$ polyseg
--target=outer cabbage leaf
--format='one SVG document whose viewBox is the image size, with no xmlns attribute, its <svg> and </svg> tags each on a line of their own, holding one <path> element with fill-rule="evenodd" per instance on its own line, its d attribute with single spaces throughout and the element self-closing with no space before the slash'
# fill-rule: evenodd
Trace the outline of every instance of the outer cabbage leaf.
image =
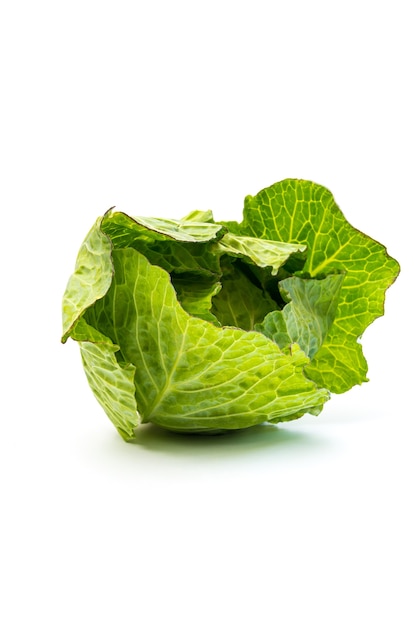
<svg viewBox="0 0 417 626">
<path fill-rule="evenodd" d="M 139 224 L 146 227 L 148 229 L 158 233 L 163 234 L 178 241 L 195 243 L 212 241 L 220 237 L 223 231 L 222 225 L 209 222 L 199 222 L 194 219 L 186 218 L 182 220 L 176 220 L 157 218 L 134 217 L 134 220 Z"/>
<path fill-rule="evenodd" d="M 143 421 L 150 421 L 173 430 L 196 431 L 243 428 L 268 420 L 290 420 L 308 411 L 317 414 L 328 397 L 328 393 L 306 378 L 303 371 L 308 359 L 298 348 L 290 355 L 283 354 L 277 345 L 259 333 L 232 328 L 218 328 L 210 323 L 187 314 L 179 303 L 167 272 L 153 265 L 141 254 L 135 250 L 129 248 L 113 251 L 115 271 L 113 282 L 105 297 L 91 308 L 89 322 L 99 325 L 97 329 L 120 347 L 120 359 L 135 366 L 136 403 Z"/>
<path fill-rule="evenodd" d="M 134 378 L 134 365 L 118 362 L 116 357 L 119 347 L 97 329 L 89 325 L 83 316 L 94 303 L 101 300 L 110 287 L 113 276 L 113 265 L 111 255 L 112 245 L 108 237 L 100 229 L 102 218 L 99 218 L 87 235 L 78 254 L 74 273 L 69 279 L 63 300 L 63 330 L 62 343 L 70 337 L 79 342 L 82 360 L 89 384 L 95 396 L 122 437 L 127 440 L 133 437 L 135 428 L 139 422 L 139 415 L 136 408 Z"/>
<path fill-rule="evenodd" d="M 64 294 L 62 307 L 63 323 L 63 333 L 62 342 L 66 341 L 74 325 L 86 308 L 93 304 L 96 300 L 105 295 L 109 288 L 112 280 L 113 270 L 111 255 L 112 244 L 110 240 L 102 231 L 100 227 L 103 218 L 99 218 L 87 235 L 81 247 L 77 257 L 75 270 L 69 280 Z"/>
<path fill-rule="evenodd" d="M 112 241 L 114 248 L 121 248 L 132 247 L 145 255 L 152 263 L 161 267 L 167 271 L 179 273 L 184 272 L 197 274 L 209 279 L 218 279 L 221 273 L 220 269 L 219 254 L 210 244 L 224 233 L 224 227 L 218 224 L 197 222 L 187 217 L 180 221 L 168 220 L 161 221 L 156 218 L 133 218 L 121 212 L 112 211 L 105 215 L 102 222 L 102 229 Z M 199 218 L 210 217 L 210 214 L 195 212 Z"/>
<path fill-rule="evenodd" d="M 81 357 L 89 384 L 96 398 L 119 433 L 126 440 L 134 439 L 134 432 L 139 423 L 140 418 L 136 407 L 134 379 L 135 369 L 133 365 L 126 363 L 122 364 L 117 361 L 115 354 L 119 347 L 103 343 L 95 343 L 88 341 L 80 343 Z"/>
<path fill-rule="evenodd" d="M 243 258 L 260 268 L 270 267 L 272 276 L 276 275 L 279 269 L 289 258 L 293 254 L 304 252 L 307 247 L 303 245 L 267 240 L 251 237 L 240 236 L 227 232 L 217 244 L 216 248 L 220 254 L 226 254 L 233 257 Z"/>
<path fill-rule="evenodd" d="M 110 339 L 88 324 L 82 316 L 72 330 L 71 337 L 79 342 L 84 369 L 90 386 L 96 398 L 122 437 L 126 440 L 132 439 L 140 418 L 136 407 L 134 378 L 135 374 L 135 368 L 132 364 L 121 362 L 116 356 L 119 350 L 119 346 L 113 344 Z"/>
<path fill-rule="evenodd" d="M 311 379 L 333 391 L 340 393 L 366 380 L 367 364 L 357 340 L 372 321 L 383 313 L 385 291 L 395 279 L 399 271 L 399 264 L 388 255 L 384 246 L 354 228 L 349 224 L 336 204 L 332 195 L 326 188 L 309 181 L 288 179 L 263 190 L 254 197 L 248 196 L 245 201 L 243 222 L 238 226 L 232 225 L 237 234 L 307 245 L 307 258 L 304 268 L 312 277 L 337 271 L 346 273 L 340 292 L 338 306 L 334 321 L 324 343 L 306 370 Z"/>
<path fill-rule="evenodd" d="M 122 216 L 124 216 L 124 225 L 128 228 L 132 229 L 137 235 L 141 234 L 146 237 L 162 240 L 172 239 L 179 241 L 193 243 L 213 241 L 221 237 L 224 232 L 224 227 L 220 224 L 216 224 L 213 220 L 211 212 L 205 212 L 195 211 L 180 220 L 176 220 L 163 218 L 145 217 L 130 217 L 125 214 L 111 210 L 106 213 L 104 224 L 120 223 Z"/>
</svg>

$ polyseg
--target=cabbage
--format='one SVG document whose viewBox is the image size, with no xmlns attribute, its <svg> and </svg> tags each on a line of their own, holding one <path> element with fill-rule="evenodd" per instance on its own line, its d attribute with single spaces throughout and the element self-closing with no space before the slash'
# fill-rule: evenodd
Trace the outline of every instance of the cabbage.
<svg viewBox="0 0 417 626">
<path fill-rule="evenodd" d="M 366 380 L 367 364 L 358 339 L 374 319 L 383 314 L 385 291 L 396 278 L 400 265 L 388 255 L 384 246 L 349 225 L 327 189 L 310 181 L 287 179 L 246 198 L 242 222 L 215 222 L 211 212 L 194 211 L 181 220 L 133 217 L 113 209 L 98 218 L 83 243 L 63 298 L 63 343 L 70 337 L 78 342 L 87 379 L 100 404 L 124 440 L 132 439 L 139 424 L 150 422 L 174 431 L 210 433 L 296 419 L 307 413 L 318 415 L 332 393 L 341 393 Z"/>
</svg>

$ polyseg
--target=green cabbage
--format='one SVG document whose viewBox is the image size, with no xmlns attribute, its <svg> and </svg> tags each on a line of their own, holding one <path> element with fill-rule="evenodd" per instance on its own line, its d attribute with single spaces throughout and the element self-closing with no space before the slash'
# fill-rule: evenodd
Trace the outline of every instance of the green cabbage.
<svg viewBox="0 0 417 626">
<path fill-rule="evenodd" d="M 181 220 L 134 217 L 112 209 L 96 221 L 83 243 L 63 298 L 63 343 L 70 337 L 78 342 L 87 379 L 99 403 L 124 439 L 132 439 L 139 423 L 151 422 L 173 431 L 207 433 L 248 427 L 265 422 L 275 423 L 299 418 L 307 412 L 317 416 L 332 392 L 341 393 L 366 380 L 367 365 L 358 340 L 368 325 L 383 312 L 385 292 L 399 273 L 399 266 L 382 245 L 350 226 L 327 189 L 308 181 L 288 179 L 246 198 L 242 222 L 215 222 L 211 212 L 196 211 Z"/>
</svg>

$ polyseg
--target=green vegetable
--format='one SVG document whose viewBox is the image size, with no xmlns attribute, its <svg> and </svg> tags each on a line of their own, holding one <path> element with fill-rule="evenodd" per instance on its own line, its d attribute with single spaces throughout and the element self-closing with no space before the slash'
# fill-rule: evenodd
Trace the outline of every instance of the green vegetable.
<svg viewBox="0 0 417 626">
<path fill-rule="evenodd" d="M 399 273 L 399 265 L 380 244 L 350 226 L 327 189 L 311 182 L 290 178 L 246 198 L 242 222 L 215 223 L 211 212 L 196 211 L 181 220 L 130 217 L 112 209 L 97 220 L 83 243 L 63 299 L 63 343 L 70 337 L 79 342 L 85 372 L 94 394 L 124 440 L 132 439 L 139 423 L 152 422 L 173 431 L 214 432 L 295 419 L 308 412 L 317 416 L 332 391 L 339 394 L 366 380 L 367 365 L 358 339 L 374 319 L 383 314 L 385 292 Z"/>
</svg>

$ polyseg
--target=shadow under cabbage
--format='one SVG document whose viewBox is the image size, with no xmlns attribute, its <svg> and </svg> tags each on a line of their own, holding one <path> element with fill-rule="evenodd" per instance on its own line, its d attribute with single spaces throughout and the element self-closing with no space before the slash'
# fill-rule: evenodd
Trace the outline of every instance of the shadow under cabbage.
<svg viewBox="0 0 417 626">
<path fill-rule="evenodd" d="M 216 454 L 225 455 L 246 453 L 255 450 L 275 447 L 283 449 L 310 449 L 321 448 L 326 444 L 326 440 L 314 434 L 291 429 L 280 425 L 262 424 L 245 429 L 233 430 L 215 434 L 205 434 L 181 433 L 167 430 L 152 424 L 141 425 L 137 430 L 135 439 L 131 441 L 129 445 L 136 445 L 149 450 L 176 454 L 197 455 L 205 454 L 209 455 Z"/>
</svg>

